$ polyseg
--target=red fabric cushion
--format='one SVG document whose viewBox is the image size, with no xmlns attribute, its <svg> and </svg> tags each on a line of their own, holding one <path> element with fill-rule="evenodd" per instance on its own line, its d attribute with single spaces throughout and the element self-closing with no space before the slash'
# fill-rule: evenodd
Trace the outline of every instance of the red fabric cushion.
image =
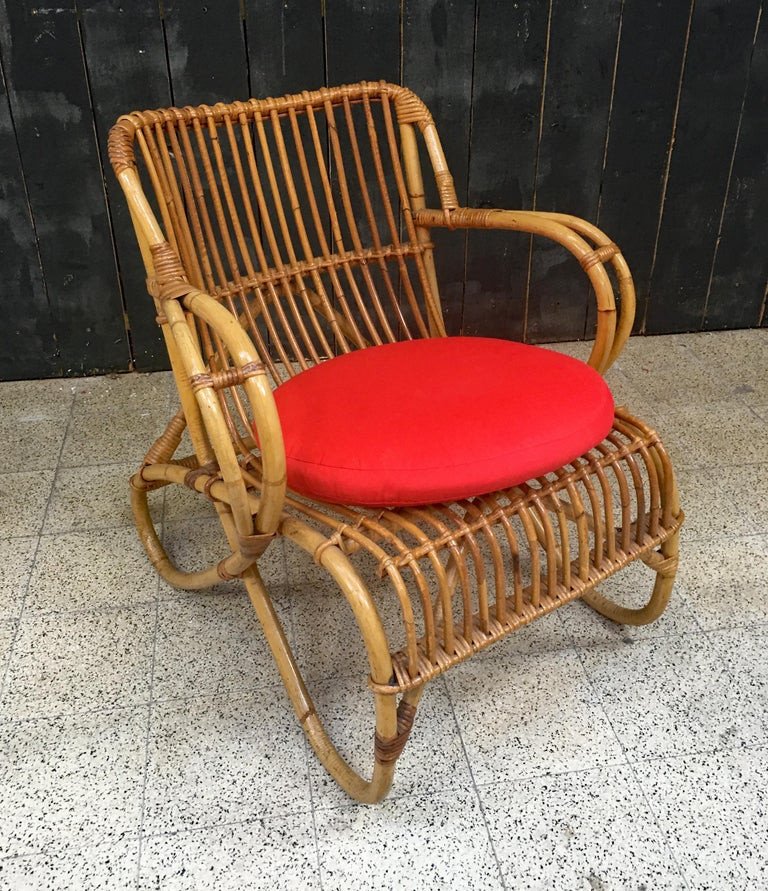
<svg viewBox="0 0 768 891">
<path fill-rule="evenodd" d="M 583 362 L 542 348 L 489 338 L 451 337 L 400 342 L 360 350 L 323 362 L 281 385 L 275 392 L 287 452 L 288 484 L 295 491 L 326 502 L 374 506 L 403 506 L 455 500 L 511 486 L 558 468 L 597 445 L 611 430 L 614 406 L 611 393 L 601 376 Z"/>
</svg>

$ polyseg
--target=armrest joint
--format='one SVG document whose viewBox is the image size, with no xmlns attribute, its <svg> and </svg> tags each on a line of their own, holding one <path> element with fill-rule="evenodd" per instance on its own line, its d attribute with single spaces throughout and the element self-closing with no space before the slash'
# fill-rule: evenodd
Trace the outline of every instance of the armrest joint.
<svg viewBox="0 0 768 891">
<path fill-rule="evenodd" d="M 599 263 L 604 263 L 609 260 L 616 254 L 620 252 L 619 247 L 614 243 L 610 243 L 593 250 L 579 258 L 580 265 L 585 272 Z"/>
</svg>

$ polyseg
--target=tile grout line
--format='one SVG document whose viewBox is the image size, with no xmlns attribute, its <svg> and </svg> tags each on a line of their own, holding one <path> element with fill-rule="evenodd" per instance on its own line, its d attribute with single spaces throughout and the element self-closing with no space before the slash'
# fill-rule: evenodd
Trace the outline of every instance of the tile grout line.
<svg viewBox="0 0 768 891">
<path fill-rule="evenodd" d="M 751 751 L 768 750 L 768 739 L 753 743 L 736 743 L 724 748 L 713 748 L 696 749 L 691 751 L 674 754 L 656 755 L 638 758 L 629 763 L 637 765 L 650 764 L 661 761 L 679 761 L 689 758 L 701 758 L 722 755 L 732 755 L 744 751 Z"/>
<path fill-rule="evenodd" d="M 318 883 L 321 891 L 323 887 L 322 873 L 323 873 L 320 853 L 318 833 L 316 819 L 316 811 L 312 786 L 312 779 L 310 759 L 316 757 L 307 740 L 306 733 L 302 733 L 305 755 L 310 806 L 310 814 L 316 859 Z"/>
<path fill-rule="evenodd" d="M 147 599 L 111 605 L 107 604 L 92 607 L 86 606 L 67 608 L 54 608 L 36 609 L 32 611 L 34 615 L 47 616 L 110 613 L 151 606 L 156 603 L 165 604 L 175 603 L 180 605 L 194 603 L 194 591 L 188 598 L 182 594 L 175 595 L 171 594 L 163 595 L 159 592 L 154 595 L 147 595 Z M 242 592 L 227 590 L 202 595 L 210 600 L 218 598 L 233 601 L 242 600 Z M 7 614 L 6 618 L 13 619 L 13 614 Z M 4 614 L 0 614 L 1 619 Z"/>
<path fill-rule="evenodd" d="M 489 650 L 484 657 L 495 663 L 506 660 L 509 655 L 523 659 L 534 659 L 544 656 L 556 656 L 568 653 L 579 654 L 585 650 L 610 650 L 615 648 L 615 642 L 608 640 L 584 646 L 575 643 L 571 631 L 558 615 L 565 634 L 569 640 L 568 645 L 561 648 L 532 651 L 515 651 L 511 654 L 502 654 Z M 0 717 L 0 724 L 12 725 L 42 720 L 51 720 L 123 710 L 134 710 L 147 707 L 151 704 L 148 700 L 124 704 L 110 704 L 100 707 L 43 713 L 18 717 Z M 706 629 L 697 624 L 696 629 L 683 632 L 673 630 L 653 637 L 636 639 L 633 645 L 640 646 L 670 638 L 705 637 L 709 639 L 714 634 L 743 631 L 746 627 L 768 632 L 768 620 L 737 625 L 722 625 Z M 249 685 L 239 688 L 199 692 L 189 695 L 151 696 L 152 704 L 167 704 L 220 699 L 235 702 L 247 699 L 251 691 Z M 66 615 L 87 612 L 109 613 L 138 608 L 146 609 L 155 605 L 155 601 L 147 601 L 140 604 L 95 610 L 41 611 L 40 615 Z M 342 680 L 361 680 L 357 675 L 331 674 L 312 679 L 313 685 Z M 710 749 L 703 749 L 677 756 L 644 757 L 636 760 L 647 761 L 670 757 L 683 757 L 687 754 L 706 754 Z M 262 686 L 282 692 L 285 687 L 277 677 L 273 682 L 263 681 Z M 729 677 L 733 676 L 710 641 L 714 653 L 720 661 Z M 750 744 L 749 747 L 768 746 L 767 742 Z M 173 600 L 159 600 L 158 604 L 173 603 Z M 557 770 L 556 774 L 573 772 L 568 770 Z M 7 619 L 12 622 L 16 621 L 12 616 Z"/>
<path fill-rule="evenodd" d="M 466 747 L 460 724 L 457 717 L 449 687 L 443 675 L 442 680 L 442 686 L 449 704 L 461 747 L 469 773 L 476 799 L 478 803 L 490 846 L 496 866 L 502 889 L 506 889 L 507 887 L 500 861 L 489 825 L 483 802 Z"/>
<path fill-rule="evenodd" d="M 10 641 L 0 684 L 0 718 L 2 714 L 1 708 L 5 695 L 7 682 L 11 664 L 21 628 L 26 604 L 42 539 L 42 533 L 51 503 L 58 475 L 59 465 L 63 451 L 72 421 L 76 394 L 72 393 L 66 427 L 59 450 L 58 458 L 54 472 L 44 511 L 40 521 L 35 548 L 29 568 L 29 574 L 24 589 L 18 613 L 15 619 L 15 627 Z"/>
<path fill-rule="evenodd" d="M 754 404 L 741 400 L 741 404 L 745 406 L 751 413 L 755 417 L 763 423 L 768 423 L 768 417 L 761 415 L 757 409 Z M 762 407 L 763 403 L 758 403 L 757 406 Z"/>
<path fill-rule="evenodd" d="M 44 533 L 35 533 L 16 535 L 0 535 L 0 541 L 10 541 L 38 538 L 49 539 L 71 535 L 124 531 L 133 527 L 129 521 L 121 525 L 74 528 L 68 531 Z M 745 539 L 768 535 L 768 525 L 765 529 L 752 532 L 724 533 L 703 536 L 689 537 L 686 541 L 723 541 Z M 741 468 L 768 467 L 768 462 L 763 461 L 734 465 L 705 465 L 697 466 L 687 465 L 679 468 L 684 472 L 707 470 L 715 470 L 726 468 L 737 470 Z M 196 523 L 212 523 L 217 517 L 201 517 L 184 520 L 168 520 L 168 526 L 182 525 L 188 525 Z M 0 474 L 0 479 L 5 475 Z M 686 530 L 687 526 L 682 527 Z"/>
<path fill-rule="evenodd" d="M 624 756 L 626 766 L 629 770 L 636 785 L 639 789 L 649 813 L 652 817 L 660 838 L 670 857 L 672 863 L 675 867 L 686 888 L 690 890 L 690 885 L 669 841 L 667 834 L 662 828 L 658 816 L 652 807 L 644 789 L 638 778 L 631 759 L 628 754 L 609 715 L 604 707 L 602 697 L 596 689 L 582 657 L 581 648 L 576 647 L 576 654 L 582 669 L 582 673 L 593 695 L 596 699 L 612 733 Z"/>
<path fill-rule="evenodd" d="M 676 868 L 686 888 L 690 891 L 690 887 L 687 876 L 680 863 L 669 841 L 668 836 L 660 824 L 659 817 L 653 808 L 647 795 L 644 787 L 638 777 L 633 763 L 629 760 L 628 768 L 636 785 L 639 789 L 646 806 L 653 818 L 654 822 L 668 852 L 672 862 Z"/>
<path fill-rule="evenodd" d="M 150 668 L 149 701 L 147 709 L 147 727 L 146 731 L 142 786 L 140 802 L 135 884 L 138 889 L 140 883 L 144 836 L 144 824 L 146 797 L 148 778 L 149 751 L 154 705 L 154 682 L 159 624 L 160 589 L 161 577 L 158 572 L 156 580 L 153 641 Z M 164 528 L 167 493 L 167 487 L 164 486 L 160 514 L 161 529 Z M 168 404 L 172 400 L 168 396 Z"/>
<path fill-rule="evenodd" d="M 595 651 L 615 648 L 613 641 L 604 641 L 585 646 L 576 644 L 571 632 L 558 615 L 569 641 L 566 647 L 531 652 L 517 651 L 511 654 L 502 654 L 489 650 L 484 657 L 495 663 L 506 660 L 509 655 L 524 659 L 535 659 L 542 656 L 555 656 L 571 653 L 578 655 L 586 649 Z M 20 717 L 0 718 L 1 724 L 18 724 L 40 720 L 49 720 L 123 710 L 146 708 L 150 703 L 149 699 L 142 702 L 31 715 Z M 152 696 L 151 704 L 167 704 L 220 699 L 235 702 L 246 699 L 251 691 L 250 687 L 244 686 L 239 689 L 221 690 L 195 693 L 190 695 Z M 633 645 L 640 646 L 669 638 L 707 637 L 722 632 L 736 632 L 748 627 L 768 631 L 768 620 L 761 622 L 751 622 L 743 625 L 721 626 L 706 629 L 697 625 L 697 629 L 684 632 L 672 631 L 649 638 L 636 639 Z M 343 680 L 360 680 L 358 676 L 333 674 L 312 679 L 314 685 Z M 279 691 L 284 691 L 281 679 L 277 678 L 271 682 L 263 681 L 262 686 Z M 647 761 L 670 757 L 683 757 L 687 754 L 704 754 L 713 750 L 704 749 L 678 756 L 645 757 L 636 760 Z M 135 608 L 128 607 L 105 608 L 98 612 L 108 612 Z M 553 775 L 581 771 L 582 767 L 574 770 L 556 770 Z M 149 601 L 136 606 L 144 608 L 154 605 L 154 601 Z M 768 746 L 767 742 L 750 744 L 750 747 Z M 175 602 L 161 600 L 158 604 Z M 87 610 L 73 612 L 93 612 Z"/>
<path fill-rule="evenodd" d="M 317 758 L 302 726 L 302 739 L 305 755 L 306 774 L 310 805 L 310 815 L 315 852 L 318 884 L 321 891 L 323 887 L 322 867 L 316 818 L 316 809 L 312 784 L 312 766 L 311 759 Z M 292 586 L 290 581 L 285 537 L 281 537 L 280 541 L 283 572 L 284 579 L 282 589 L 284 597 L 288 604 L 288 623 L 290 627 L 289 644 L 293 650 L 296 640 L 296 631 L 294 619 L 295 603 L 291 594 Z M 284 689 L 282 681 L 276 681 L 274 686 L 278 685 Z M 285 624 L 282 620 L 280 624 Z"/>
<path fill-rule="evenodd" d="M 214 831 L 231 827 L 244 826 L 249 826 L 266 823 L 277 820 L 285 820 L 309 816 L 309 810 L 292 810 L 270 813 L 263 813 L 257 816 L 253 816 L 238 820 L 227 820 L 211 823 L 204 823 L 163 831 L 143 833 L 144 840 L 159 839 L 165 839 L 183 835 L 192 835 Z"/>
</svg>

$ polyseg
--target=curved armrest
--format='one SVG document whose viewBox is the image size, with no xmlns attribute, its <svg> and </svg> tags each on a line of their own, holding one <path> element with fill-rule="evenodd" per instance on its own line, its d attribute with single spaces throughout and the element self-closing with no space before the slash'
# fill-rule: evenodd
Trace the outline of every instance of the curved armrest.
<svg viewBox="0 0 768 891">
<path fill-rule="evenodd" d="M 197 289 L 191 288 L 181 299 L 187 310 L 204 321 L 220 337 L 237 368 L 243 372 L 243 386 L 250 403 L 252 420 L 256 429 L 262 460 L 262 490 L 257 524 L 261 532 L 272 532 L 276 529 L 283 507 L 286 489 L 286 460 L 281 425 L 271 386 L 268 379 L 266 369 L 248 335 L 229 311 L 211 296 Z"/>
<path fill-rule="evenodd" d="M 286 461 L 280 421 L 265 369 L 251 340 L 231 313 L 210 296 L 188 283 L 177 255 L 166 239 L 144 193 L 135 167 L 121 166 L 117 175 L 126 196 L 147 272 L 155 278 L 158 288 L 156 302 L 161 301 L 185 371 L 193 382 L 193 388 L 227 491 L 236 526 L 241 534 L 250 534 L 253 524 L 250 501 L 218 399 L 214 394 L 211 378 L 186 318 L 184 309 L 199 317 L 214 330 L 226 347 L 233 361 L 243 373 L 243 385 L 248 398 L 261 449 L 263 475 L 262 490 L 256 522 L 257 533 L 271 533 L 276 530 L 282 512 L 286 489 Z"/>
<path fill-rule="evenodd" d="M 603 233 L 590 223 L 570 215 L 532 211 L 516 211 L 497 209 L 458 208 L 449 211 L 424 209 L 413 212 L 416 226 L 520 231 L 549 238 L 559 243 L 574 255 L 589 278 L 595 293 L 597 305 L 597 324 L 594 346 L 588 362 L 603 374 L 619 355 L 631 331 L 635 310 L 635 292 L 630 271 L 617 246 Z M 617 323 L 617 310 L 613 287 L 604 265 L 609 259 L 613 266 L 621 298 L 621 316 Z"/>
</svg>

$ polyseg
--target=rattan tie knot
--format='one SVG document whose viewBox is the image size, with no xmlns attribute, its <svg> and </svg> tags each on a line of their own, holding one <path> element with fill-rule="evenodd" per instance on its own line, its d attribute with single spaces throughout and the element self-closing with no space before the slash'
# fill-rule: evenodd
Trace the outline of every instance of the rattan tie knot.
<svg viewBox="0 0 768 891">
<path fill-rule="evenodd" d="M 403 750 L 408 740 L 413 724 L 417 710 L 415 706 L 404 700 L 397 709 L 397 734 L 388 740 L 384 740 L 377 732 L 375 736 L 375 759 L 381 764 L 387 764 L 396 762 Z"/>
</svg>

